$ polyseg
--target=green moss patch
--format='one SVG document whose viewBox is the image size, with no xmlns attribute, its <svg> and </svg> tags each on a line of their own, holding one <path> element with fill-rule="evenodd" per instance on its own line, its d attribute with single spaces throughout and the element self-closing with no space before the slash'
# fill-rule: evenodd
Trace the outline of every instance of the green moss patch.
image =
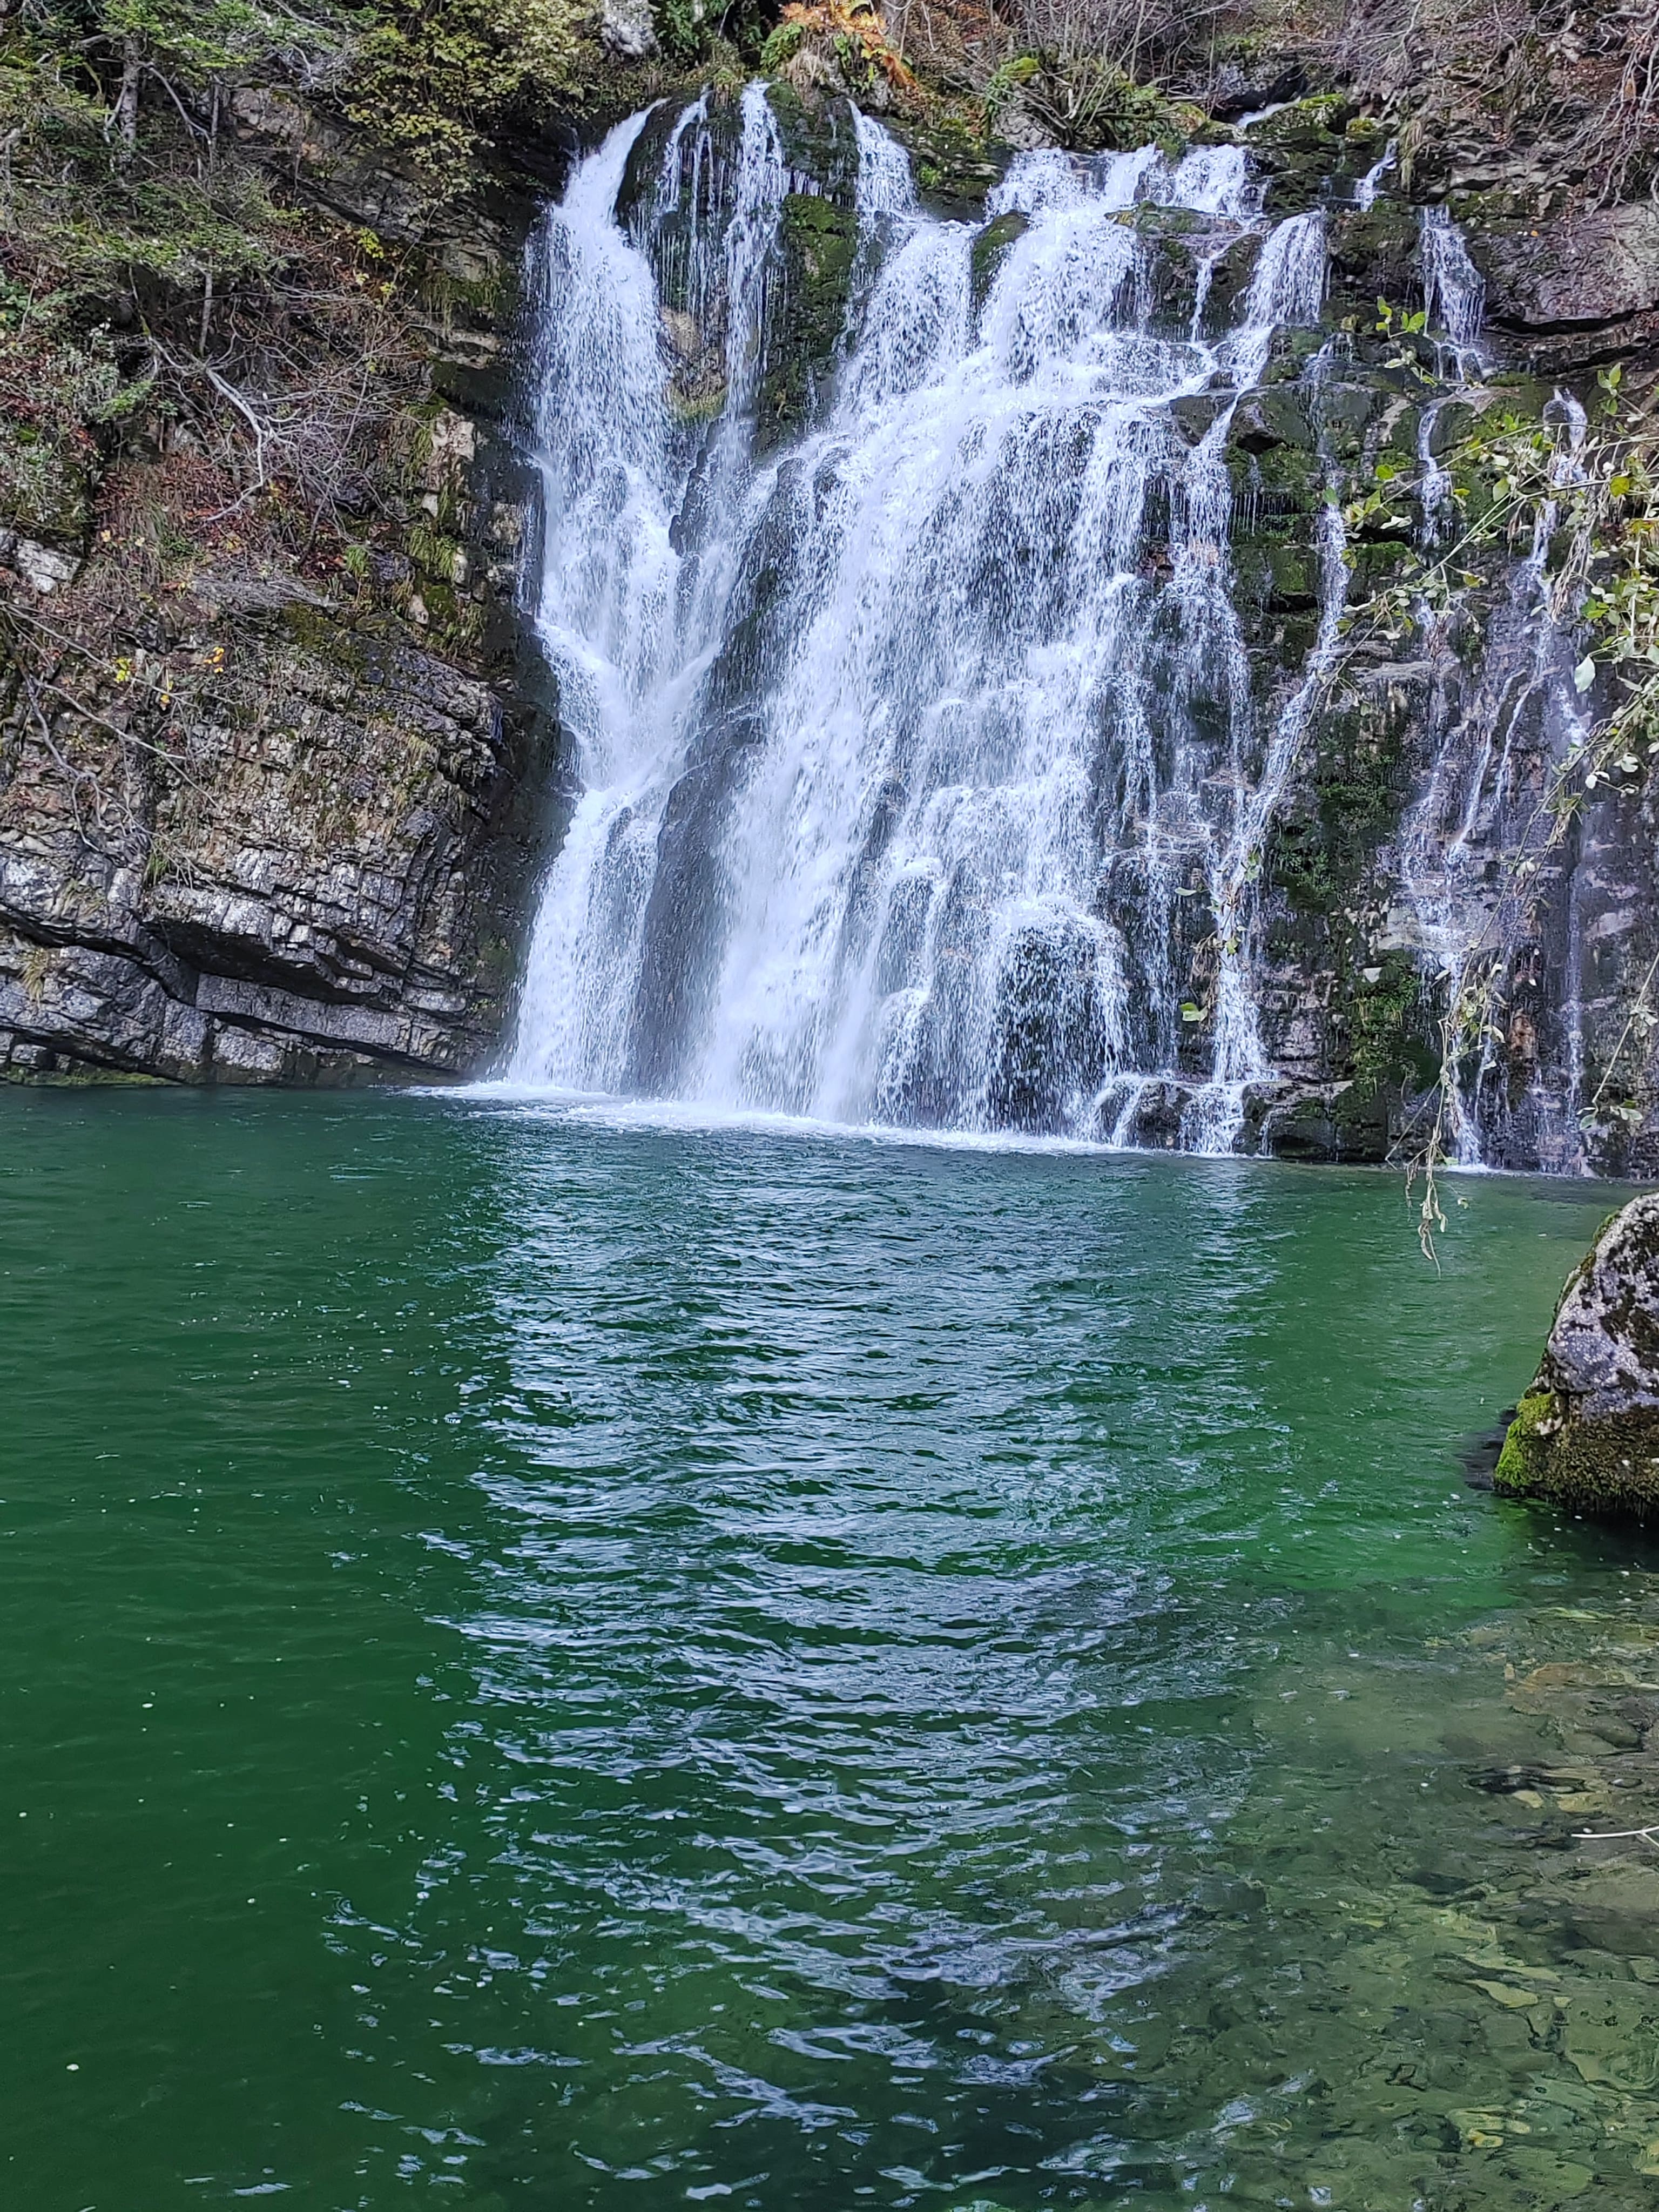
<svg viewBox="0 0 1659 2212">
<path fill-rule="evenodd" d="M 1536 1385 L 1522 1397 L 1493 1474 L 1494 1489 L 1508 1496 L 1540 1498 L 1574 1511 L 1649 1520 L 1659 1517 L 1659 1414 L 1645 1408 L 1607 1418 L 1589 1419 L 1575 1413 L 1571 1401 Z"/>
<path fill-rule="evenodd" d="M 781 233 L 784 267 L 782 307 L 769 337 L 768 366 L 763 380 L 760 404 L 763 420 L 776 426 L 798 424 L 809 412 L 814 391 L 833 362 L 843 332 L 859 234 L 856 210 L 817 195 L 790 193 L 783 200 Z"/>
</svg>

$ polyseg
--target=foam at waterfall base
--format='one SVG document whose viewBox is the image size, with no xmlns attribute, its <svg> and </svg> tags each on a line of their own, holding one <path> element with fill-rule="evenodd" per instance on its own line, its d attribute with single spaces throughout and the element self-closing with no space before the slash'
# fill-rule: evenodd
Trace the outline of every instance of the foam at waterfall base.
<svg viewBox="0 0 1659 2212">
<path fill-rule="evenodd" d="M 1031 1132 L 1009 1128 L 966 1129 L 872 1121 L 852 1122 L 758 1108 L 725 1106 L 708 1101 L 626 1097 L 495 1078 L 460 1085 L 412 1086 L 419 1095 L 472 1107 L 489 1108 L 597 1127 L 700 1133 L 761 1133 L 826 1141 L 843 1140 L 962 1151 L 1073 1154 L 1100 1157 L 1227 1158 L 1238 1156 L 1176 1145 L 1116 1140 L 1109 1133 L 1094 1136 Z M 1161 1079 L 1129 1078 L 1138 1086 L 1157 1087 Z M 1190 1090 L 1164 1079 L 1169 1088 Z"/>
</svg>

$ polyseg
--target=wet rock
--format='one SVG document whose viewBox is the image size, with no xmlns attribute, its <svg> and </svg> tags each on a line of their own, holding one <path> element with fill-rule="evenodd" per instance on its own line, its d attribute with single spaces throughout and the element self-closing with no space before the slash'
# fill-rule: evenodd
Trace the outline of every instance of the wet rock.
<svg viewBox="0 0 1659 2212">
<path fill-rule="evenodd" d="M 761 420 L 771 430 L 793 427 L 809 416 L 816 392 L 830 371 L 842 333 L 859 236 L 857 211 L 818 193 L 791 192 L 782 201 L 781 237 L 783 276 L 781 303 L 769 338 L 768 358 L 758 400 Z"/>
<path fill-rule="evenodd" d="M 1555 1888 L 1529 1892 L 1529 1900 L 1538 1911 L 1539 1926 L 1556 1928 L 1570 1945 L 1621 1957 L 1646 1955 L 1653 1947 L 1656 1909 L 1659 1909 L 1659 1868 L 1627 1863 L 1574 1868 L 1573 1879 Z M 1581 2027 L 1581 2040 L 1589 2040 Z"/>
<path fill-rule="evenodd" d="M 1311 452 L 1316 441 L 1305 406 L 1296 394 L 1283 389 L 1267 389 L 1247 394 L 1238 404 L 1233 420 L 1232 441 L 1247 453 L 1261 454 L 1282 447 Z"/>
<path fill-rule="evenodd" d="M 1246 116 L 1297 99 L 1306 87 L 1306 62 L 1298 56 L 1279 53 L 1249 54 L 1223 60 L 1216 71 L 1206 104 L 1218 120 L 1237 123 Z"/>
<path fill-rule="evenodd" d="M 1659 205 L 1644 204 L 1576 212 L 1526 230 L 1490 235 L 1477 253 L 1487 280 L 1487 314 L 1496 322 L 1529 327 L 1608 324 L 1659 307 Z"/>
<path fill-rule="evenodd" d="M 1644 1195 L 1613 1216 L 1565 1287 L 1540 1368 L 1519 1405 L 1495 1474 L 1495 1486 L 1504 1493 L 1545 1498 L 1581 1511 L 1624 1513 L 1650 1518 L 1659 1511 L 1659 1195 Z"/>
<path fill-rule="evenodd" d="M 978 313 L 990 292 L 1007 252 L 1030 227 L 1030 216 L 1024 210 L 1015 209 L 1004 211 L 975 234 L 970 253 L 973 312 Z"/>
<path fill-rule="evenodd" d="M 1415 209 L 1393 200 L 1380 200 L 1369 209 L 1340 210 L 1330 222 L 1328 234 L 1331 261 L 1331 297 L 1334 308 L 1372 313 L 1377 296 L 1395 296 L 1416 271 L 1419 255 L 1419 218 Z"/>
<path fill-rule="evenodd" d="M 1267 1910 L 1267 1893 L 1259 1882 L 1221 1875 L 1210 1875 L 1200 1881 L 1193 1893 L 1193 1909 L 1204 1917 L 1237 1920 L 1256 1917 Z"/>
<path fill-rule="evenodd" d="M 1192 447 L 1198 445 L 1231 403 L 1227 394 L 1206 392 L 1181 395 L 1169 403 L 1168 411 L 1171 422 L 1183 443 Z"/>
<path fill-rule="evenodd" d="M 1478 1887 L 1485 1869 L 1462 1855 L 1443 1851 L 1427 1855 L 1405 1875 L 1405 1881 L 1434 1898 L 1449 1899 L 1465 1895 Z"/>
</svg>

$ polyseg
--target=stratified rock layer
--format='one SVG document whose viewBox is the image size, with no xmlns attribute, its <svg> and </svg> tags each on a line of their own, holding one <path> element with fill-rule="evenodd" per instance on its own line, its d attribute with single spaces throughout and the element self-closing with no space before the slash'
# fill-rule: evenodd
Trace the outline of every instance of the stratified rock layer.
<svg viewBox="0 0 1659 2212">
<path fill-rule="evenodd" d="M 96 756 L 77 732 L 76 777 L 62 774 L 52 728 L 20 728 L 0 769 L 0 1066 L 23 1074 L 129 1072 L 193 1082 L 350 1082 L 385 1071 L 455 1075 L 479 1063 L 500 1030 L 546 774 L 535 732 L 483 683 L 405 643 L 358 635 L 301 605 L 238 631 L 240 666 L 216 680 L 190 727 L 185 750 L 138 777 L 113 732 Z"/>
<path fill-rule="evenodd" d="M 376 489 L 396 546 L 364 557 L 359 580 L 301 574 L 297 564 L 204 550 L 185 591 L 130 611 L 140 644 L 107 659 L 95 635 L 72 661 L 76 687 L 0 664 L 0 1078 L 331 1085 L 467 1075 L 488 1065 L 506 1023 L 523 932 L 554 816 L 558 731 L 551 686 L 518 606 L 531 490 L 512 433 L 507 337 L 517 312 L 516 264 L 531 201 L 452 216 L 452 232 L 417 233 L 419 196 L 293 100 L 273 93 L 239 102 L 239 129 L 289 163 L 294 187 L 422 255 L 438 311 L 426 332 L 426 389 L 405 406 L 407 471 Z M 83 576 L 96 588 L 104 544 L 97 467 L 86 468 L 48 515 L 21 518 L 42 542 L 0 527 L 0 555 L 24 622 L 76 650 L 66 598 Z M 142 489 L 146 460 L 126 462 Z"/>
<path fill-rule="evenodd" d="M 1639 1197 L 1610 1218 L 1564 1291 L 1540 1368 L 1517 1409 L 1496 1470 L 1495 1485 L 1500 1492 L 1548 1498 L 1577 1510 L 1652 1517 L 1659 1514 L 1659 1194 Z"/>
</svg>

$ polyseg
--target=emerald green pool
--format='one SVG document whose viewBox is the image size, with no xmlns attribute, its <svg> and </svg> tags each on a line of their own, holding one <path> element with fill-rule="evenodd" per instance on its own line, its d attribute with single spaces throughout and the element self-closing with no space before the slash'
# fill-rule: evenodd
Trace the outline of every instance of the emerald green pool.
<svg viewBox="0 0 1659 2212">
<path fill-rule="evenodd" d="M 1437 1279 L 1396 1179 L 1262 1164 L 908 1144 L 781 1127 L 712 1127 L 492 1098 L 12 1092 L 0 1097 L 1 1850 L 0 2201 L 23 2212 L 161 2212 L 267 2194 L 303 2207 L 541 2212 L 723 2203 L 802 2212 L 872 2206 L 1435 2207 L 1646 2206 L 1659 2173 L 1659 1852 L 1573 1840 L 1656 1815 L 1640 1737 L 1659 1710 L 1659 1553 L 1470 1489 L 1458 1455 L 1525 1382 L 1561 1280 L 1613 1197 L 1587 1184 L 1461 1180 Z"/>
</svg>

